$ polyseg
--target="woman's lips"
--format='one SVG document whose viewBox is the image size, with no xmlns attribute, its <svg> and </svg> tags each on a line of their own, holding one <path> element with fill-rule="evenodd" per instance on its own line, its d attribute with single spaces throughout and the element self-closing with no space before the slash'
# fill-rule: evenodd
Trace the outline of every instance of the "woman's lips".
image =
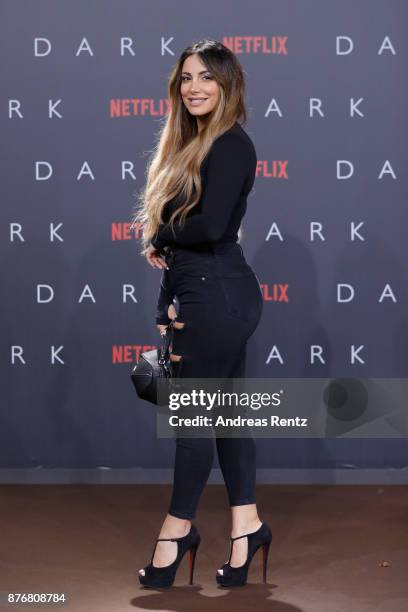
<svg viewBox="0 0 408 612">
<path fill-rule="evenodd" d="M 197 106 L 204 103 L 206 100 L 207 102 L 207 98 L 199 99 L 190 99 L 189 97 L 189 101 L 192 106 Z"/>
</svg>

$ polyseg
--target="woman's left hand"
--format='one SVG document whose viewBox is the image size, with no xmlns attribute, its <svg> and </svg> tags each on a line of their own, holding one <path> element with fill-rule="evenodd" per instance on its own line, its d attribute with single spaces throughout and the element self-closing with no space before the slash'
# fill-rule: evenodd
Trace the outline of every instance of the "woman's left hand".
<svg viewBox="0 0 408 612">
<path fill-rule="evenodd" d="M 157 249 L 153 245 L 149 245 L 149 246 L 145 254 L 147 260 L 150 265 L 157 268 L 162 269 L 169 269 L 167 265 L 166 260 L 162 257 Z"/>
</svg>

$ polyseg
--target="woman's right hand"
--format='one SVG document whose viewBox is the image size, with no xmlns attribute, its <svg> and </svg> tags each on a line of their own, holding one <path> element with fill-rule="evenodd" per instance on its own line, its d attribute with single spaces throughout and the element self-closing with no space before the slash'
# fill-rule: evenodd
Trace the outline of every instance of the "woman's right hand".
<svg viewBox="0 0 408 612">
<path fill-rule="evenodd" d="M 167 327 L 168 327 L 167 325 L 159 324 L 158 323 L 157 327 L 159 331 L 161 336 L 162 336 L 166 335 Z"/>
<path fill-rule="evenodd" d="M 168 305 L 168 311 L 167 313 L 169 318 L 173 320 L 177 318 L 177 312 L 173 304 Z M 168 325 L 158 324 L 157 327 L 159 331 L 162 336 L 166 334 L 167 329 Z"/>
<path fill-rule="evenodd" d="M 148 262 L 152 267 L 156 267 L 160 269 L 169 269 L 166 260 L 161 256 L 159 251 L 152 245 L 150 244 L 145 252 L 145 256 Z"/>
</svg>

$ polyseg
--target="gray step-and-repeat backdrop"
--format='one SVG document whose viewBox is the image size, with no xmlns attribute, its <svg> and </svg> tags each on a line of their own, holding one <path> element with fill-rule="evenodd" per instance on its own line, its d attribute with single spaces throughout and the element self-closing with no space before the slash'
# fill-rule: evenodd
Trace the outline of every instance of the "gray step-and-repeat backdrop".
<svg viewBox="0 0 408 612">
<path fill-rule="evenodd" d="M 151 268 L 139 254 L 142 227 L 130 228 L 135 195 L 144 184 L 146 162 L 162 117 L 168 112 L 167 76 L 183 48 L 192 42 L 206 37 L 220 40 L 236 53 L 246 72 L 249 120 L 245 128 L 255 143 L 259 161 L 254 189 L 249 197 L 242 247 L 260 282 L 264 297 L 263 320 L 248 346 L 248 377 L 307 377 L 335 379 L 405 378 L 408 348 L 407 315 L 407 41 L 408 3 L 394 0 L 208 2 L 122 1 L 2 1 L 1 6 L 1 146 L 1 364 L 0 465 L 2 482 L 34 482 L 47 473 L 48 482 L 80 479 L 78 468 L 105 473 L 131 467 L 129 481 L 157 479 L 161 469 L 170 479 L 175 440 L 156 438 L 155 408 L 137 398 L 128 376 L 141 351 L 158 345 L 160 338 L 153 319 L 161 272 Z M 408 463 L 406 437 L 387 439 L 258 439 L 258 467 L 273 476 L 282 467 L 280 482 L 294 470 L 304 470 L 306 483 L 322 470 L 347 471 L 342 481 L 377 470 L 403 474 Z"/>
</svg>

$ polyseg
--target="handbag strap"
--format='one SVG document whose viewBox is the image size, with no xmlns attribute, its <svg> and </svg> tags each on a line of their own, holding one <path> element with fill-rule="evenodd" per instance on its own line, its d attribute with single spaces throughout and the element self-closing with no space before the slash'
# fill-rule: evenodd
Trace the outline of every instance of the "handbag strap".
<svg viewBox="0 0 408 612">
<path fill-rule="evenodd" d="M 173 319 L 168 325 L 166 331 L 166 333 L 162 337 L 164 338 L 162 343 L 161 350 L 161 358 L 163 362 L 169 358 L 169 349 L 173 336 Z"/>
</svg>

